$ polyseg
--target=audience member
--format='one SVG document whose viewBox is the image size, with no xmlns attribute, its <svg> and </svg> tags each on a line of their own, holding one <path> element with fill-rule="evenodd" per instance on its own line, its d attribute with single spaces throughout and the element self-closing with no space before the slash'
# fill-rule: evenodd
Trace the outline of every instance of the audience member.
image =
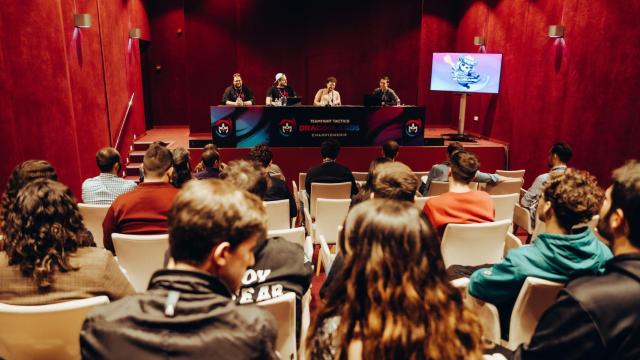
<svg viewBox="0 0 640 360">
<path fill-rule="evenodd" d="M 456 152 L 464 149 L 462 145 L 458 142 L 453 142 L 447 146 L 447 161 L 439 164 L 433 165 L 427 176 L 426 184 L 419 191 L 426 196 L 430 187 L 432 181 L 439 181 L 444 182 L 448 181 L 449 169 L 452 155 Z M 474 182 L 482 183 L 495 184 L 505 180 L 505 178 L 496 174 L 490 174 L 478 171 L 473 179 Z"/>
<path fill-rule="evenodd" d="M 308 359 L 322 359 L 369 358 L 374 359 L 482 359 L 481 326 L 476 316 L 463 305 L 462 294 L 447 281 L 438 238 L 430 223 L 420 216 L 420 210 L 409 202 L 374 199 L 357 205 L 348 214 L 343 232 L 339 238 L 339 244 L 345 255 L 344 269 L 329 288 L 327 301 L 320 308 L 311 326 L 307 341 Z"/>
<path fill-rule="evenodd" d="M 572 156 L 572 148 L 566 143 L 561 142 L 553 145 L 549 152 L 548 161 L 548 165 L 551 170 L 547 173 L 542 174 L 537 177 L 531 186 L 523 196 L 520 201 L 521 205 L 529 209 L 531 216 L 532 226 L 534 226 L 537 219 L 536 214 L 538 200 L 546 182 L 552 174 L 563 173 L 566 171 L 568 162 Z"/>
<path fill-rule="evenodd" d="M 96 163 L 100 171 L 99 175 L 95 177 L 86 179 L 82 185 L 82 196 L 83 202 L 87 204 L 110 205 L 117 196 L 135 189 L 136 185 L 134 181 L 122 179 L 117 175 L 122 169 L 121 158 L 119 152 L 115 149 L 111 147 L 103 147 L 96 154 Z"/>
<path fill-rule="evenodd" d="M 268 91 L 266 98 L 266 105 L 278 105 L 287 106 L 287 98 L 292 97 L 296 97 L 296 93 L 292 87 L 288 85 L 287 78 L 286 74 L 282 73 L 277 73 L 275 77 L 275 81 L 272 87 Z"/>
<path fill-rule="evenodd" d="M 268 172 L 271 177 L 275 177 L 285 181 L 285 178 L 283 172 L 279 166 L 273 162 L 273 153 L 267 144 L 255 145 L 249 153 L 249 158 L 255 161 L 262 162 L 262 157 L 268 157 L 269 161 L 266 167 Z M 264 158 L 265 162 L 268 158 Z"/>
<path fill-rule="evenodd" d="M 274 349 L 277 332 L 275 320 L 267 311 L 251 305 L 238 307 L 232 297 L 239 288 L 244 272 L 254 264 L 253 250 L 265 236 L 266 216 L 261 200 L 255 196 L 238 189 L 228 182 L 214 179 L 207 181 L 189 181 L 178 194 L 169 214 L 169 244 L 173 263 L 169 269 L 159 270 L 153 274 L 147 291 L 95 309 L 84 322 L 80 337 L 82 356 L 87 359 L 160 358 L 273 359 L 277 357 Z"/>
<path fill-rule="evenodd" d="M 45 178 L 41 178 L 28 183 L 20 190 L 11 206 L 4 215 L 6 221 L 3 231 L 5 235 L 5 252 L 0 252 L 0 302 L 21 305 L 40 305 L 101 295 L 106 295 L 114 300 L 133 293 L 133 289 L 111 254 L 107 250 L 95 248 L 92 235 L 84 226 L 74 198 L 68 188 L 59 182 Z"/>
<path fill-rule="evenodd" d="M 374 174 L 377 167 L 382 164 L 393 161 L 386 157 L 378 157 L 371 161 L 367 175 L 366 179 L 365 184 L 361 186 L 357 194 L 352 196 L 352 200 L 350 206 L 352 207 L 358 204 L 371 198 L 373 184 Z"/>
<path fill-rule="evenodd" d="M 538 236 L 531 246 L 525 246 L 511 250 L 503 260 L 489 268 L 477 270 L 470 276 L 469 293 L 478 299 L 495 304 L 499 311 L 503 336 L 508 336 L 508 326 L 512 308 L 526 277 L 530 276 L 563 283 L 575 278 L 586 275 L 599 275 L 605 271 L 605 262 L 612 257 L 611 251 L 598 239 L 591 229 L 584 227 L 572 232 L 574 226 L 588 221 L 597 213 L 602 203 L 603 193 L 598 186 L 595 178 L 585 171 L 571 169 L 562 174 L 553 175 L 544 188 L 538 207 L 538 218 L 545 223 L 546 232 Z"/>
<path fill-rule="evenodd" d="M 163 145 L 157 142 L 152 144 L 145 153 L 143 160 L 143 167 L 144 181 L 134 190 L 124 194 L 115 199 L 108 211 L 103 222 L 104 235 L 103 239 L 105 248 L 115 253 L 115 251 L 111 237 L 111 233 L 140 234 L 161 234 L 167 232 L 167 215 L 178 190 L 169 183 L 172 160 L 171 152 Z"/>
<path fill-rule="evenodd" d="M 388 76 L 383 76 L 380 80 L 379 84 L 379 88 L 376 88 L 373 92 L 373 96 L 375 96 L 379 102 L 380 106 L 393 106 L 400 105 L 400 100 L 394 90 L 388 87 L 390 80 Z"/>
<path fill-rule="evenodd" d="M 488 222 L 495 221 L 495 211 L 493 201 L 488 193 L 481 191 L 473 190 L 470 183 L 475 177 L 480 165 L 479 161 L 474 154 L 464 150 L 460 150 L 452 154 L 450 162 L 449 177 L 449 191 L 441 195 L 428 199 L 423 210 L 441 236 L 447 224 L 452 223 L 458 224 Z"/>
<path fill-rule="evenodd" d="M 218 171 L 218 172 L 222 170 L 226 165 L 226 164 L 221 161 L 220 158 L 220 154 L 218 149 L 216 145 L 211 143 L 210 143 L 206 145 L 202 148 L 203 154 L 209 150 L 214 150 L 218 155 L 218 163 L 215 167 Z M 201 161 L 197 164 L 196 165 L 193 171 L 196 174 L 201 172 L 205 170 L 206 167 L 201 158 Z"/>
<path fill-rule="evenodd" d="M 337 81 L 335 77 L 331 76 L 326 79 L 326 87 L 318 90 L 314 98 L 314 106 L 342 106 L 339 92 L 335 90 L 336 84 Z"/>
<path fill-rule="evenodd" d="M 400 147 L 398 143 L 396 141 L 392 140 L 387 140 L 389 141 L 384 142 L 382 146 L 382 150 L 383 156 L 393 161 L 395 161 L 395 159 L 399 151 Z"/>
<path fill-rule="evenodd" d="M 357 185 L 350 169 L 336 162 L 337 157 L 340 151 L 340 145 L 338 141 L 334 139 L 327 139 L 322 142 L 321 147 L 321 155 L 323 160 L 322 164 L 313 167 L 308 170 L 305 184 L 305 188 L 311 200 L 311 185 L 313 182 L 322 183 L 330 183 L 351 182 L 351 195 L 355 195 L 358 191 Z"/>
<path fill-rule="evenodd" d="M 610 242 L 615 256 L 606 263 L 603 274 L 596 276 L 583 276 L 572 281 L 561 291 L 555 302 L 541 317 L 534 334 L 529 344 L 521 345 L 516 351 L 513 359 L 624 359 L 640 359 L 640 275 L 640 163 L 634 159 L 613 172 L 612 185 L 606 190 L 604 203 L 599 213 L 600 219 L 598 226 L 598 232 Z M 493 356 L 497 359 L 505 358 L 501 356 Z"/>
<path fill-rule="evenodd" d="M 286 184 L 283 180 L 269 172 L 266 177 L 267 181 L 267 189 L 265 193 L 262 197 L 264 201 L 289 200 L 289 214 L 291 218 L 295 218 L 297 215 L 297 207 L 295 201 Z M 263 144 L 262 145 L 258 145 L 251 149 L 248 156 L 248 159 L 261 165 L 266 172 L 271 168 L 273 155 L 271 150 L 267 145 Z"/>
<path fill-rule="evenodd" d="M 211 149 L 205 149 L 201 156 L 201 164 L 203 164 L 203 169 L 195 174 L 195 178 L 199 180 L 203 180 L 213 178 L 219 178 L 220 174 L 220 161 L 219 163 L 220 156 L 217 150 Z"/>
<path fill-rule="evenodd" d="M 190 160 L 189 152 L 183 148 L 179 147 L 171 150 L 173 164 L 172 169 L 170 176 L 170 182 L 173 186 L 177 188 L 181 188 L 186 182 L 192 179 Z"/>
<path fill-rule="evenodd" d="M 243 83 L 241 75 L 238 72 L 233 75 L 233 80 L 232 85 L 226 88 L 223 94 L 222 101 L 221 103 L 224 105 L 228 105 L 245 106 L 253 105 L 253 95 L 249 88 L 245 85 Z"/>
</svg>

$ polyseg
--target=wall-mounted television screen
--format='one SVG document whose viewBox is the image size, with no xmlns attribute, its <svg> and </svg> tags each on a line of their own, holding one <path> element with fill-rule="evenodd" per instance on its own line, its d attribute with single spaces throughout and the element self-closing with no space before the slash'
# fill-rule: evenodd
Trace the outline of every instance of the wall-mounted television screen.
<svg viewBox="0 0 640 360">
<path fill-rule="evenodd" d="M 470 53 L 433 53 L 433 58 L 430 90 L 441 91 L 464 92 L 475 93 L 499 93 L 502 54 Z"/>
</svg>

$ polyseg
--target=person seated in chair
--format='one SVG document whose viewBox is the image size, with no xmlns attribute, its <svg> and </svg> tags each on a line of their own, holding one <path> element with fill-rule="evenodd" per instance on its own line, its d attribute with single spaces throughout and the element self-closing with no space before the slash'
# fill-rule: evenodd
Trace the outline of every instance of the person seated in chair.
<svg viewBox="0 0 640 360">
<path fill-rule="evenodd" d="M 266 192 L 262 198 L 265 201 L 289 200 L 289 212 L 290 218 L 295 218 L 297 215 L 297 208 L 294 197 L 289 190 L 284 180 L 283 180 L 277 175 L 267 172 L 266 179 L 268 184 Z M 265 144 L 255 146 L 255 147 L 250 150 L 248 157 L 249 160 L 258 163 L 265 171 L 269 171 L 273 164 L 273 154 L 270 148 Z"/>
<path fill-rule="evenodd" d="M 119 152 L 114 148 L 110 147 L 106 147 L 99 150 L 96 154 L 96 163 L 100 171 L 100 175 L 85 180 L 82 185 L 82 199 L 85 204 L 109 205 L 120 195 L 136 188 L 136 182 L 120 178 L 118 174 L 122 169 L 121 158 Z"/>
<path fill-rule="evenodd" d="M 477 270 L 471 276 L 468 291 L 474 298 L 495 304 L 499 311 L 503 338 L 507 337 L 511 311 L 525 279 L 530 276 L 562 283 L 581 276 L 602 274 L 605 270 L 605 264 L 612 256 L 611 251 L 596 236 L 590 228 L 582 227 L 573 231 L 574 226 L 587 222 L 597 214 L 603 199 L 603 192 L 598 186 L 595 178 L 586 171 L 571 169 L 552 177 L 545 186 L 538 205 L 538 218 L 545 223 L 546 232 L 538 236 L 532 244 L 511 250 L 504 259 L 491 267 Z"/>
<path fill-rule="evenodd" d="M 340 151 L 340 143 L 335 139 L 330 138 L 322 142 L 320 150 L 323 162 L 319 165 L 313 167 L 308 170 L 305 185 L 306 192 L 308 193 L 309 199 L 311 199 L 311 185 L 313 182 L 322 183 L 332 183 L 351 182 L 351 195 L 355 195 L 358 191 L 358 189 L 352 171 L 347 167 L 336 162 L 336 160 Z"/>
</svg>

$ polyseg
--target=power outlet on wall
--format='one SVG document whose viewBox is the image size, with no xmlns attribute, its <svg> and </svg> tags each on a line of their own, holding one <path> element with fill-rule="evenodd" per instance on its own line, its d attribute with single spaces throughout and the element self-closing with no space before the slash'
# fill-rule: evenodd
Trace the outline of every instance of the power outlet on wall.
<svg viewBox="0 0 640 360">
<path fill-rule="evenodd" d="M 473 115 L 473 119 L 476 123 L 477 122 L 479 121 L 479 118 L 476 114 L 474 117 Z"/>
</svg>

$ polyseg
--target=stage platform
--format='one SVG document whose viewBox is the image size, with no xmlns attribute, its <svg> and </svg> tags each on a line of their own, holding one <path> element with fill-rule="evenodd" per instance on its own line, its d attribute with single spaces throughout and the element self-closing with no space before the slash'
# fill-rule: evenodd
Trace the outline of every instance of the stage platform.
<svg viewBox="0 0 640 360">
<path fill-rule="evenodd" d="M 290 187 L 292 180 L 298 181 L 298 173 L 305 172 L 311 167 L 321 162 L 319 147 L 272 147 L 274 157 L 273 161 L 281 167 Z M 203 149 L 188 147 L 190 139 L 199 138 L 211 138 L 211 134 L 189 134 L 189 126 L 178 126 L 174 127 L 157 127 L 148 131 L 136 141 L 155 141 L 160 140 L 170 143 L 169 148 L 181 147 L 188 148 L 190 153 L 192 166 L 198 163 Z M 508 169 L 508 144 L 492 139 L 480 139 L 474 143 L 464 143 L 464 146 L 475 153 L 481 161 L 481 170 L 487 172 L 493 172 L 498 169 Z M 397 160 L 406 164 L 416 171 L 428 171 L 432 165 L 444 161 L 446 157 L 446 147 L 449 142 L 445 141 L 443 146 L 405 146 L 401 147 Z M 368 171 L 368 167 L 371 160 L 381 155 L 381 147 L 343 147 L 337 161 L 347 166 L 353 171 Z M 244 148 L 220 148 L 221 160 L 225 162 L 245 157 L 250 149 Z M 427 127 L 424 134 L 425 138 L 439 138 L 440 134 L 456 132 L 453 128 L 441 127 Z"/>
</svg>

